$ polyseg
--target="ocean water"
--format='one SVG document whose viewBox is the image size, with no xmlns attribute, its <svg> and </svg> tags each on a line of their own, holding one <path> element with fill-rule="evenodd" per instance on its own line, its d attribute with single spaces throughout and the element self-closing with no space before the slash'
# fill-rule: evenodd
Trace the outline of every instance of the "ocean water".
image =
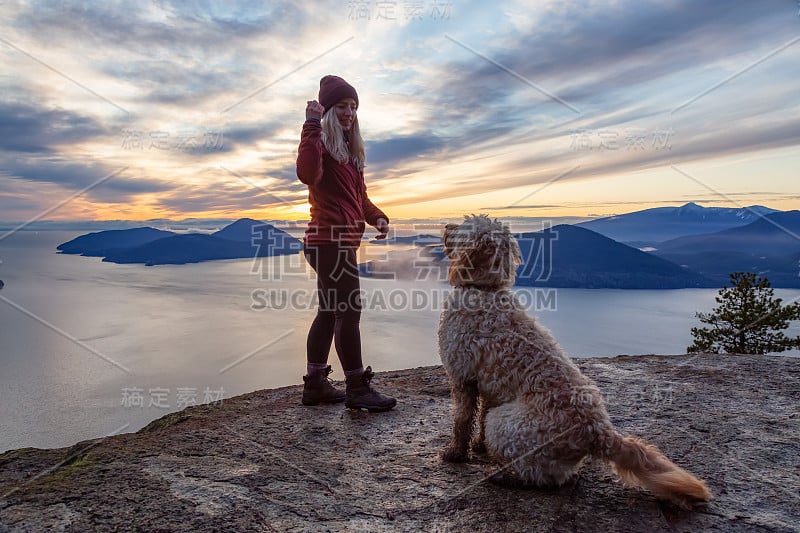
<svg viewBox="0 0 800 533">
<path fill-rule="evenodd" d="M 305 370 L 306 331 L 314 315 L 314 281 L 301 256 L 222 261 L 176 266 L 115 265 L 93 258 L 57 254 L 55 247 L 80 233 L 21 231 L 0 241 L 0 277 L 6 284 L 0 295 L 0 451 L 22 447 L 60 447 L 93 437 L 137 430 L 158 417 L 192 404 L 219 400 L 254 390 L 300 383 Z M 520 298 L 530 304 L 530 312 L 555 334 L 567 352 L 576 357 L 683 353 L 691 341 L 690 328 L 698 323 L 693 313 L 712 309 L 717 290 L 632 291 L 564 289 L 519 289 Z M 362 279 L 366 306 L 362 319 L 362 340 L 365 363 L 380 371 L 440 364 L 435 344 L 440 305 L 448 291 L 447 283 Z M 787 301 L 800 297 L 800 290 L 775 290 Z M 335 355 L 332 351 L 333 378 L 343 378 Z"/>
</svg>

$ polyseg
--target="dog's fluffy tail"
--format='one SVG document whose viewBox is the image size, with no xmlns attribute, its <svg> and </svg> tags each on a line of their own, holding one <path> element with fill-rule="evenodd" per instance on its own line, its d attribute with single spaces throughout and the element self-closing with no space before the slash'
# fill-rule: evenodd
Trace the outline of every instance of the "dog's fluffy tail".
<svg viewBox="0 0 800 533">
<path fill-rule="evenodd" d="M 690 508 L 692 505 L 709 501 L 713 496 L 705 483 L 673 463 L 662 454 L 656 446 L 650 445 L 639 439 L 622 436 L 615 431 L 603 456 L 612 463 L 612 467 L 617 474 L 626 485 L 639 486 L 651 492 L 658 498 L 668 500 L 684 508 Z"/>
</svg>

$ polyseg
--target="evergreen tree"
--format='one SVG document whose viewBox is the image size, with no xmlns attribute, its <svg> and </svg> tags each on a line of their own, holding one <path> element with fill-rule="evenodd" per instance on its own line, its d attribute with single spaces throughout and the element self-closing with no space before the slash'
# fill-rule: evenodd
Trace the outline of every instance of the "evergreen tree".
<svg viewBox="0 0 800 533">
<path fill-rule="evenodd" d="M 767 278 L 757 277 L 755 273 L 743 272 L 735 272 L 730 275 L 731 287 L 723 287 L 716 298 L 716 303 L 721 304 L 710 313 L 696 313 L 696 317 L 711 328 L 691 328 L 694 344 L 687 348 L 687 353 L 712 352 L 710 353 L 764 354 L 774 352 L 782 352 L 796 347 L 800 348 L 800 337 L 788 337 L 781 331 L 789 328 L 789 321 L 800 320 L 800 304 L 796 303 L 784 306 L 781 298 L 774 298 L 773 290 Z"/>
</svg>

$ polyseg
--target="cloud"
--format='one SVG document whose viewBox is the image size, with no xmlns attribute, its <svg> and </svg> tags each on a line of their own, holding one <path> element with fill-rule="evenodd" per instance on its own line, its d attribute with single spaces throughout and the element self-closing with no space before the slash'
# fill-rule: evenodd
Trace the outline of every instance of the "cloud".
<svg viewBox="0 0 800 533">
<path fill-rule="evenodd" d="M 212 101 L 214 97 L 235 93 L 242 82 L 242 77 L 231 71 L 230 66 L 209 65 L 193 58 L 174 56 L 161 59 L 151 59 L 145 60 L 132 58 L 124 62 L 109 62 L 100 66 L 100 71 L 117 80 L 126 82 L 136 88 L 137 94 L 134 99 L 137 103 L 158 106 L 162 105 L 183 108 L 191 108 Z"/>
<path fill-rule="evenodd" d="M 445 141 L 436 135 L 431 133 L 420 132 L 419 134 L 392 137 L 380 140 L 365 140 L 368 164 L 383 168 L 399 161 L 404 161 L 425 155 L 432 156 L 445 145 Z"/>
<path fill-rule="evenodd" d="M 158 196 L 157 205 L 169 212 L 204 212 L 219 211 L 233 213 L 271 208 L 286 208 L 292 204 L 304 201 L 308 195 L 301 192 L 288 191 L 275 187 L 254 187 L 245 182 L 237 183 L 227 183 L 221 182 L 210 186 L 196 186 L 184 185 L 173 188 L 165 194 Z"/>
<path fill-rule="evenodd" d="M 588 106 L 594 99 L 607 97 L 611 88 L 627 87 L 707 63 L 712 63 L 758 47 L 771 47 L 779 32 L 788 38 L 796 35 L 796 29 L 789 19 L 788 13 L 767 9 L 756 3 L 741 1 L 722 4 L 712 2 L 700 3 L 687 0 L 666 3 L 629 0 L 612 4 L 600 3 L 589 6 L 583 3 L 566 4 L 562 11 L 551 11 L 540 18 L 535 31 L 507 35 L 496 51 L 489 49 L 480 50 L 499 63 L 528 79 L 542 84 L 569 102 L 579 106 Z M 454 86 L 456 90 L 486 83 L 496 87 L 506 81 L 512 86 L 535 92 L 534 88 L 514 79 L 491 63 L 468 53 L 468 60 L 460 62 L 459 72 L 473 83 Z M 769 28 L 773 34 L 765 35 L 764 28 Z M 465 31 L 464 40 L 469 43 L 469 36 Z"/>
<path fill-rule="evenodd" d="M 251 145 L 256 142 L 272 139 L 277 136 L 278 132 L 286 127 L 286 123 L 282 121 L 272 120 L 259 120 L 247 123 L 242 122 L 225 125 L 223 131 L 225 139 L 239 145 Z"/>
<path fill-rule="evenodd" d="M 0 193 L 0 211 L 5 212 L 29 210 L 39 209 L 39 205 L 31 196 L 23 196 L 18 194 L 5 192 L 6 193 Z"/>
<path fill-rule="evenodd" d="M 270 178 L 274 178 L 283 182 L 285 187 L 292 192 L 307 191 L 307 186 L 298 180 L 296 169 L 296 165 L 293 161 L 291 164 L 277 168 L 273 168 L 263 171 L 263 175 Z"/>
<path fill-rule="evenodd" d="M 78 143 L 108 134 L 107 128 L 94 118 L 80 113 L 54 107 L 48 108 L 23 102 L 5 101 L 0 103 L 0 151 L 31 153 L 51 153 L 56 148 Z"/>
<path fill-rule="evenodd" d="M 199 53 L 214 56 L 256 40 L 288 36 L 305 23 L 305 11 L 293 2 L 283 2 L 277 5 L 251 3 L 234 11 L 200 2 L 169 2 L 159 0 L 132 8 L 124 1 L 114 1 L 98 3 L 73 4 L 52 0 L 33 2 L 15 19 L 14 26 L 32 36 L 51 42 L 69 42 L 77 40 L 112 49 L 121 49 L 148 57 L 157 57 L 163 54 L 171 57 L 182 56 L 198 57 Z"/>
<path fill-rule="evenodd" d="M 85 195 L 103 201 L 124 202 L 128 197 L 139 194 L 167 191 L 173 186 L 166 181 L 141 176 L 140 170 L 129 169 L 125 171 L 123 166 L 115 167 L 104 162 L 90 160 L 82 162 L 73 161 L 60 156 L 51 157 L 29 157 L 22 159 L 7 158 L 3 162 L 4 172 L 7 178 L 20 179 L 31 182 L 50 183 L 58 185 L 69 191 L 77 191 L 98 183 L 96 187 L 86 191 Z M 116 172 L 120 173 L 105 180 L 103 180 Z"/>
<path fill-rule="evenodd" d="M 495 206 L 481 207 L 480 209 L 485 210 L 526 209 L 547 209 L 558 208 L 563 207 L 563 205 L 547 204 L 543 204 L 539 205 L 517 205 Z"/>
<path fill-rule="evenodd" d="M 601 127 L 640 120 L 672 109 L 730 74 L 730 67 L 718 68 L 717 64 L 735 58 L 734 68 L 743 68 L 764 53 L 753 55 L 755 50 L 769 51 L 798 33 L 788 14 L 749 2 L 711 3 L 684 2 L 621 2 L 611 5 L 566 4 L 561 11 L 548 12 L 539 19 L 534 31 L 511 33 L 495 40 L 495 47 L 482 44 L 468 28 L 453 34 L 451 59 L 441 62 L 425 90 L 433 123 L 458 124 L 465 139 L 479 139 L 486 123 L 522 127 L 524 123 L 537 126 L 539 131 L 580 127 Z M 704 83 L 704 77 L 696 76 L 676 87 L 677 76 L 687 70 L 721 72 Z M 577 113 L 539 91 L 537 86 L 581 110 Z M 781 80 L 797 86 L 797 82 L 784 73 Z M 684 120 L 686 116 L 668 117 L 664 120 Z M 459 43 L 474 49 L 477 54 L 461 47 Z M 523 78 L 519 79 L 504 69 L 509 69 Z M 688 87 L 686 97 L 679 94 Z"/>
</svg>

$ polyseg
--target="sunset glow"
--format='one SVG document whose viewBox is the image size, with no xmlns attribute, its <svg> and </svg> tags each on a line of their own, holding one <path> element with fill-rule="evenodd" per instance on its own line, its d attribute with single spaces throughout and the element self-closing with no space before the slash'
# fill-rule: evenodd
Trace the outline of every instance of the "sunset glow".
<svg viewBox="0 0 800 533">
<path fill-rule="evenodd" d="M 331 72 L 346 78 L 360 93 L 359 119 L 367 147 L 366 179 L 371 198 L 395 220 L 452 218 L 476 211 L 502 217 L 591 217 L 692 201 L 708 206 L 766 205 L 780 210 L 800 209 L 797 170 L 800 166 L 800 18 L 789 2 L 698 3 L 689 1 L 589 3 L 508 1 L 496 2 L 425 2 L 413 13 L 404 2 L 287 2 L 239 6 L 155 2 L 145 5 L 95 3 L 79 9 L 59 2 L 6 2 L 0 53 L 4 99 L 0 107 L 0 223 L 40 220 L 127 220 L 252 217 L 267 220 L 303 220 L 308 217 L 307 190 L 296 178 L 294 165 L 306 101 L 316 98 L 320 77 Z"/>
</svg>

